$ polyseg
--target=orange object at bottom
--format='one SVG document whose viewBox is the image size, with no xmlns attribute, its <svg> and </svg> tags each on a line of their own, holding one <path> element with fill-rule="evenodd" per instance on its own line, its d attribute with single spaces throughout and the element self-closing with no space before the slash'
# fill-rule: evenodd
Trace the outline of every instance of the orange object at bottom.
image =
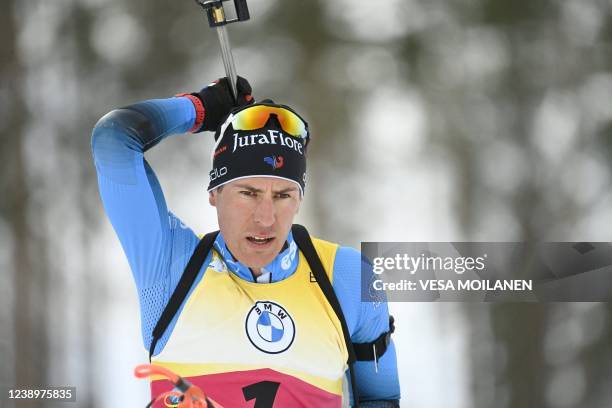
<svg viewBox="0 0 612 408">
<path fill-rule="evenodd" d="M 136 366 L 134 373 L 137 378 L 145 378 L 155 376 L 164 378 L 173 385 L 173 389 L 159 394 L 147 405 L 147 408 L 156 405 L 158 402 L 167 407 L 186 408 L 223 408 L 221 405 L 205 395 L 201 389 L 164 367 L 148 364 Z"/>
</svg>

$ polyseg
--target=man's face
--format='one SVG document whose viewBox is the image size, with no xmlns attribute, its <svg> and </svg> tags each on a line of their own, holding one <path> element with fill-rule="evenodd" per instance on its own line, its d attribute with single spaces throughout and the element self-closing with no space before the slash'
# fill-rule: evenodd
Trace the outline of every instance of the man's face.
<svg viewBox="0 0 612 408">
<path fill-rule="evenodd" d="M 209 203 L 217 208 L 218 222 L 228 248 L 237 260 L 256 271 L 268 264 L 277 256 L 284 244 L 293 222 L 294 217 L 298 212 L 301 200 L 299 189 L 296 183 L 287 180 L 265 177 L 251 177 L 243 179 L 236 180 L 224 185 L 220 191 L 216 190 L 212 191 L 209 196 Z"/>
</svg>

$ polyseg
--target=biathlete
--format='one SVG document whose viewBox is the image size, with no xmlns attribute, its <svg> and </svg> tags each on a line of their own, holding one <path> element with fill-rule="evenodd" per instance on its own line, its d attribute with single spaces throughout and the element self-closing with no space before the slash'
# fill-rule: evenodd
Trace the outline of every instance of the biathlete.
<svg viewBox="0 0 612 408">
<path fill-rule="evenodd" d="M 354 249 L 309 236 L 303 227 L 292 224 L 305 193 L 307 147 L 310 139 L 307 123 L 291 108 L 268 101 L 254 103 L 248 81 L 238 78 L 238 98 L 233 99 L 225 77 L 198 92 L 165 99 L 148 100 L 111 111 L 96 123 L 91 142 L 102 202 L 128 259 L 140 300 L 142 337 L 153 364 L 169 369 L 198 387 L 224 407 L 341 407 L 343 395 L 343 379 L 351 405 L 365 407 L 398 407 L 400 395 L 395 348 L 390 336 L 393 329 L 386 302 L 361 302 L 361 267 L 371 268 Z M 216 208 L 219 230 L 200 238 L 168 209 L 159 182 L 143 153 L 171 135 L 212 131 L 216 133 L 208 189 L 210 204 Z M 154 397 L 173 388 L 168 381 L 153 380 L 150 387 Z"/>
</svg>

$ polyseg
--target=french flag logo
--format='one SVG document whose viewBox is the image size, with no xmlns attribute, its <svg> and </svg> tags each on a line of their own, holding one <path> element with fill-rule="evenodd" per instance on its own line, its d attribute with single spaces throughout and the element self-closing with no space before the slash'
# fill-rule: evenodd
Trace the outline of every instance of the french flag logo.
<svg viewBox="0 0 612 408">
<path fill-rule="evenodd" d="M 267 156 L 269 157 L 264 157 L 264 162 L 268 164 L 274 169 L 278 169 L 283 167 L 284 163 L 284 158 L 281 156 Z"/>
</svg>

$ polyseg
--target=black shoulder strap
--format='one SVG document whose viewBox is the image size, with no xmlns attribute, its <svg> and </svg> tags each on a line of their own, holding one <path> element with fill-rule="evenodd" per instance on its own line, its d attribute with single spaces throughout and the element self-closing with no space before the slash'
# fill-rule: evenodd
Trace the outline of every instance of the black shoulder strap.
<svg viewBox="0 0 612 408">
<path fill-rule="evenodd" d="M 188 293 L 196 278 L 204 262 L 214 243 L 219 231 L 215 231 L 205 235 L 199 242 L 186 267 L 182 275 L 178 284 L 160 317 L 153 331 L 151 344 L 149 350 L 149 360 L 151 360 L 157 343 L 176 314 Z"/>
<path fill-rule="evenodd" d="M 327 300 L 340 321 L 348 354 L 348 362 L 350 379 L 354 403 L 353 407 L 359 407 L 359 398 L 354 373 L 353 364 L 356 360 L 355 352 L 350 337 L 350 333 L 342 310 L 332 285 L 317 253 L 309 234 L 304 226 L 296 224 L 292 225 L 292 232 L 294 240 L 304 255 L 318 284 Z"/>
</svg>

